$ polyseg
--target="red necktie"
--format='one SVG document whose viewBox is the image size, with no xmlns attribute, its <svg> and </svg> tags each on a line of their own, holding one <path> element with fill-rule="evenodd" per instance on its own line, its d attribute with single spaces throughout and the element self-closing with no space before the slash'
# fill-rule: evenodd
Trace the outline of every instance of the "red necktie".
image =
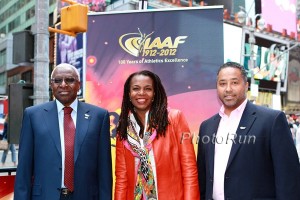
<svg viewBox="0 0 300 200">
<path fill-rule="evenodd" d="M 72 108 L 70 107 L 65 107 L 64 110 L 64 131 L 65 151 L 65 161 L 64 180 L 64 185 L 71 191 L 75 190 L 74 189 L 74 146 L 75 132 L 75 128 L 74 123 L 71 116 Z"/>
</svg>

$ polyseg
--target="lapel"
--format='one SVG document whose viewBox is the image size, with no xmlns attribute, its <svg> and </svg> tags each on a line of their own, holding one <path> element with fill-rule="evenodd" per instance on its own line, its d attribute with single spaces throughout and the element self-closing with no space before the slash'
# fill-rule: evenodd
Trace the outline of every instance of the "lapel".
<svg viewBox="0 0 300 200">
<path fill-rule="evenodd" d="M 241 145 L 244 145 L 241 143 L 239 143 L 239 138 L 244 138 L 249 132 L 256 118 L 256 108 L 252 103 L 248 101 L 244 111 L 242 115 L 241 119 L 236 132 L 237 136 L 235 140 L 235 144 L 232 144 L 232 146 L 227 166 L 226 170 L 230 165 L 238 151 Z M 245 129 L 241 129 L 240 127 L 245 127 Z"/>
<path fill-rule="evenodd" d="M 206 132 L 208 135 L 210 139 L 210 140 L 207 145 L 208 157 L 208 165 L 209 163 L 208 169 L 209 167 L 211 177 L 213 177 L 214 167 L 214 162 L 215 146 L 215 142 L 212 140 L 214 139 L 213 134 L 216 135 L 217 133 L 218 128 L 220 121 L 221 118 L 219 114 L 218 114 L 214 116 L 211 122 L 212 123 L 208 125 L 208 131 Z M 204 141 L 199 141 L 202 142 Z"/>
<path fill-rule="evenodd" d="M 60 139 L 59 124 L 58 119 L 57 106 L 55 101 L 52 101 L 46 104 L 45 105 L 43 109 L 44 111 L 44 115 L 46 126 L 48 127 L 50 136 L 51 136 L 55 144 L 56 148 L 60 155 L 61 155 L 61 144 Z"/>
<path fill-rule="evenodd" d="M 78 102 L 77 114 L 76 129 L 75 137 L 74 161 L 76 163 L 82 144 L 87 133 L 87 129 L 92 116 L 90 116 L 89 111 L 90 111 L 88 107 L 84 103 L 80 102 Z"/>
</svg>

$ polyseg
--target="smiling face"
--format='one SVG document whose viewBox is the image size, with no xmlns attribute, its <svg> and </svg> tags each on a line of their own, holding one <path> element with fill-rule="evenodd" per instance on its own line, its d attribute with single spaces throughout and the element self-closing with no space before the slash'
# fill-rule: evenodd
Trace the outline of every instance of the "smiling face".
<svg viewBox="0 0 300 200">
<path fill-rule="evenodd" d="M 218 75 L 217 84 L 217 91 L 219 99 L 221 100 L 224 106 L 226 115 L 227 114 L 228 116 L 231 112 L 242 104 L 246 98 L 246 93 L 248 89 L 248 82 L 245 82 L 245 81 L 240 70 L 236 68 L 230 67 L 226 67 L 221 70 Z"/>
<path fill-rule="evenodd" d="M 142 114 L 143 115 L 150 109 L 152 102 L 154 98 L 154 91 L 153 80 L 148 76 L 140 75 L 136 75 L 131 79 L 130 84 L 130 88 L 129 97 L 131 101 L 131 102 L 135 108 L 135 110 L 138 114 Z"/>
<path fill-rule="evenodd" d="M 74 69 L 68 66 L 62 66 L 64 67 L 59 67 L 55 68 L 52 74 L 51 81 L 51 87 L 54 97 L 65 106 L 69 106 L 77 97 L 77 92 L 79 91 L 80 87 L 80 83 L 79 78 L 77 74 L 74 70 Z M 72 80 L 72 78 L 76 79 L 72 82 L 68 82 L 68 80 Z M 58 83 L 59 80 L 62 80 L 62 83 Z"/>
</svg>

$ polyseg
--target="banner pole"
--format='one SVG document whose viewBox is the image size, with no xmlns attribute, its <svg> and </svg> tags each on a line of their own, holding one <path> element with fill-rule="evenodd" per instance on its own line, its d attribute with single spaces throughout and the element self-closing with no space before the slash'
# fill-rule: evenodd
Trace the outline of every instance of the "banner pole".
<svg viewBox="0 0 300 200">
<path fill-rule="evenodd" d="M 147 0 L 139 0 L 139 10 L 147 10 Z"/>
</svg>

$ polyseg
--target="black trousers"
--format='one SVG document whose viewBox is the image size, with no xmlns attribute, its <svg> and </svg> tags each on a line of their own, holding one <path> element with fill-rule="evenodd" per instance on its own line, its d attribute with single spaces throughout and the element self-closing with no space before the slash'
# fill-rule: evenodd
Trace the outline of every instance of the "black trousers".
<svg viewBox="0 0 300 200">
<path fill-rule="evenodd" d="M 60 196 L 60 200 L 72 200 L 73 198 L 73 193 L 67 195 L 61 194 Z"/>
</svg>

